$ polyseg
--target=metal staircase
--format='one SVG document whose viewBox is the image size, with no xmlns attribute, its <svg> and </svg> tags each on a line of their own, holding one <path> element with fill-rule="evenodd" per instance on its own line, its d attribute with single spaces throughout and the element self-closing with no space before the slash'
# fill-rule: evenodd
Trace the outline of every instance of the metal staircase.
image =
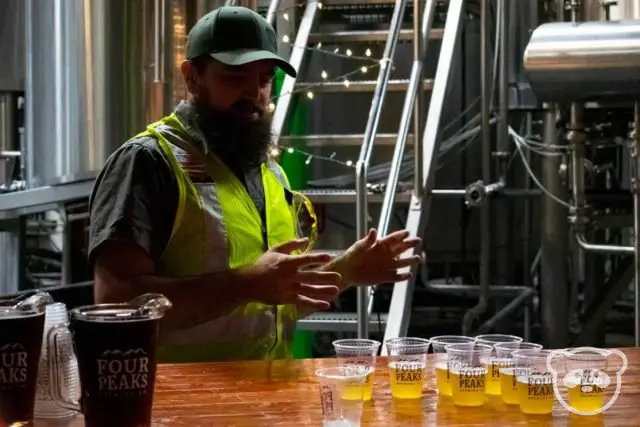
<svg viewBox="0 0 640 427">
<path fill-rule="evenodd" d="M 449 81 L 449 77 L 464 12 L 465 0 L 449 0 L 445 28 L 433 28 L 437 0 L 413 3 L 407 0 L 358 2 L 350 0 L 307 1 L 296 31 L 295 46 L 305 46 L 318 43 L 333 44 L 385 41 L 384 58 L 391 58 L 390 62 L 382 63 L 376 80 L 351 81 L 348 87 L 339 82 L 313 87 L 316 94 L 342 92 L 372 92 L 372 98 L 367 124 L 362 134 L 329 135 L 324 134 L 295 136 L 296 140 L 305 142 L 308 149 L 328 146 L 360 146 L 360 153 L 356 167 L 355 187 L 346 189 L 324 188 L 303 191 L 312 202 L 321 204 L 342 203 L 356 203 L 357 237 L 364 237 L 369 227 L 368 203 L 382 203 L 378 229 L 382 236 L 388 232 L 393 210 L 399 204 L 410 205 L 406 226 L 413 235 L 422 235 L 428 219 L 430 197 L 422 197 L 424 191 L 431 191 L 439 147 L 442 110 Z M 367 336 L 370 328 L 382 333 L 388 338 L 406 334 L 410 315 L 413 283 L 408 281 L 394 285 L 389 313 L 372 316 L 375 294 L 372 289 L 362 288 L 357 290 L 357 312 L 326 312 L 316 313 L 299 322 L 299 328 L 317 331 L 344 331 L 357 332 L 360 337 Z M 321 32 L 313 32 L 320 15 L 319 10 L 335 7 L 369 7 L 373 5 L 388 5 L 393 11 L 388 30 Z M 287 144 L 293 137 L 282 134 L 296 88 L 313 85 L 286 76 L 274 111 L 272 127 L 273 142 Z M 398 134 L 379 134 L 378 127 L 386 94 L 393 91 L 406 93 Z M 394 153 L 386 183 L 374 190 L 368 178 L 373 148 L 380 145 L 394 146 Z M 414 42 L 414 58 L 410 75 L 405 79 L 390 79 L 396 47 L 399 42 Z M 413 145 L 414 183 L 410 186 L 400 186 L 399 179 L 401 169 L 407 158 L 406 150 L 407 142 Z M 430 40 L 441 39 L 441 45 L 435 78 L 425 78 L 423 70 L 426 55 L 438 55 Z M 300 71 L 307 54 L 307 49 L 292 49 L 290 62 Z M 413 7 L 413 28 L 402 28 L 405 12 Z M 267 13 L 268 19 L 274 20 L 274 11 L 280 7 L 280 1 L 272 0 Z M 428 115 L 424 96 L 431 91 Z M 409 132 L 412 121 L 414 125 L 413 134 Z"/>
</svg>

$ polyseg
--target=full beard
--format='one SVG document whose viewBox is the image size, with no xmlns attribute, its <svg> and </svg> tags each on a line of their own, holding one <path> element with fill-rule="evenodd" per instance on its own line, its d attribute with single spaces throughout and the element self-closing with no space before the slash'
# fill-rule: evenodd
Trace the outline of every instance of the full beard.
<svg viewBox="0 0 640 427">
<path fill-rule="evenodd" d="M 259 108 L 249 101 L 240 101 L 233 105 L 229 112 L 212 109 L 209 103 L 201 97 L 195 97 L 194 102 L 197 117 L 196 121 L 208 145 L 223 162 L 234 171 L 245 173 L 260 166 L 266 159 L 271 143 L 271 115 L 265 111 Z M 252 113 L 252 118 L 240 119 L 233 113 L 236 111 L 244 113 L 248 111 Z"/>
</svg>

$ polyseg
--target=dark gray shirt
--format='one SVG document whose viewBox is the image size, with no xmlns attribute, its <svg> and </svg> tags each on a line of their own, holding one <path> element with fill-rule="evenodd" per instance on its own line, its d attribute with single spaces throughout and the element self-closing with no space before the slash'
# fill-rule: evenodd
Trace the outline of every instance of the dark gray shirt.
<svg viewBox="0 0 640 427">
<path fill-rule="evenodd" d="M 89 260 L 93 262 L 98 248 L 107 241 L 123 241 L 135 244 L 142 248 L 154 261 L 158 262 L 170 238 L 178 205 L 179 193 L 176 178 L 168 162 L 153 137 L 141 137 L 130 141 L 115 152 L 108 160 L 96 180 L 90 200 Z M 233 171 L 245 185 L 264 222 L 265 214 L 265 205 L 264 192 L 260 171 L 256 170 L 243 175 Z M 187 103 L 183 102 L 177 106 L 175 112 L 191 137 L 201 144 L 206 143 L 202 135 L 195 125 L 193 108 Z"/>
</svg>

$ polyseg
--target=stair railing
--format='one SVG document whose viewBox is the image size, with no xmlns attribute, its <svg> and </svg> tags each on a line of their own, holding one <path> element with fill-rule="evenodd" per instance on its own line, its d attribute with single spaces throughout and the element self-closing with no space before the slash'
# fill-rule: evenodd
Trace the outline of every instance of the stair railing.
<svg viewBox="0 0 640 427">
<path fill-rule="evenodd" d="M 309 37 L 311 32 L 319 5 L 319 1 L 315 0 L 310 0 L 307 4 L 299 25 L 289 61 L 296 71 L 299 72 L 305 55 Z M 280 89 L 280 93 L 276 103 L 271 125 L 272 143 L 277 145 L 286 121 L 294 94 L 294 89 L 296 82 L 296 78 L 286 75 Z M 274 19 L 278 1 L 272 0 L 267 13 L 267 19 Z"/>
<path fill-rule="evenodd" d="M 413 115 L 414 141 L 414 186 L 413 193 L 418 199 L 422 197 L 422 183 L 423 179 L 422 168 L 422 133 L 424 106 L 423 97 L 424 63 L 426 59 L 429 36 L 432 29 L 437 0 L 427 0 L 421 13 L 421 2 L 414 1 L 414 57 L 407 92 L 405 98 L 387 183 L 384 198 L 382 205 L 377 229 L 380 236 L 387 235 L 394 209 L 401 167 L 403 163 L 406 144 Z M 374 304 L 375 287 L 372 287 L 368 308 L 369 315 L 371 315 Z"/>
<path fill-rule="evenodd" d="M 437 155 L 439 151 L 441 140 L 443 111 L 452 73 L 452 66 L 459 46 L 459 42 L 465 9 L 466 0 L 450 0 L 443 35 L 437 67 L 425 126 L 422 141 L 422 158 L 424 174 L 421 186 L 423 197 L 417 197 L 415 193 L 412 198 L 406 225 L 413 235 L 420 236 L 424 233 L 428 221 L 431 198 L 429 194 L 433 186 L 437 164 Z M 414 279 L 415 273 L 412 278 L 394 285 L 384 337 L 385 340 L 406 335 L 410 318 Z M 386 356 L 386 348 L 382 348 L 382 354 Z"/>
<path fill-rule="evenodd" d="M 394 55 L 401 28 L 405 10 L 409 0 L 397 0 L 392 17 L 378 76 L 372 100 L 362 145 L 356 167 L 356 228 L 358 238 L 362 238 L 368 233 L 368 170 L 379 123 L 382 109 L 392 68 L 391 61 Z M 357 304 L 358 322 L 357 333 L 359 338 L 368 338 L 369 316 L 368 305 L 370 289 L 366 287 L 358 287 L 357 292 Z"/>
</svg>

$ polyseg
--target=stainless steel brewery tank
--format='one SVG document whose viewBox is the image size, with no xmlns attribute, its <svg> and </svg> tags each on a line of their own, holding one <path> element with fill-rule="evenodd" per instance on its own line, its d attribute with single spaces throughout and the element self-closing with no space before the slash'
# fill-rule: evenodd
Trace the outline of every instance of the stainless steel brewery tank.
<svg viewBox="0 0 640 427">
<path fill-rule="evenodd" d="M 28 185 L 32 187 L 93 177 L 101 169 L 109 155 L 130 137 L 143 130 L 146 124 L 163 116 L 184 93 L 178 70 L 181 63 L 186 35 L 186 0 L 24 0 L 26 4 L 27 40 L 28 56 L 26 78 L 26 172 Z"/>
<path fill-rule="evenodd" d="M 524 67 L 526 76 L 538 98 L 545 101 L 588 101 L 599 100 L 614 101 L 640 97 L 640 21 L 620 21 L 610 22 L 600 21 L 598 22 L 566 23 L 549 23 L 541 25 L 533 32 L 524 54 Z"/>
</svg>

